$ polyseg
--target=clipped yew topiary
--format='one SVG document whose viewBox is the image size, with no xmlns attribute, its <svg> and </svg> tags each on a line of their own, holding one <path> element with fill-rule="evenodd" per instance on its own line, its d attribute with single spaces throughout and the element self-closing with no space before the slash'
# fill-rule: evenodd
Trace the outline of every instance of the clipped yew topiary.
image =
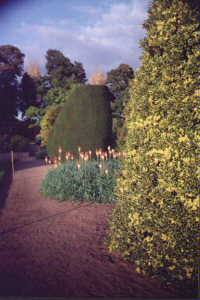
<svg viewBox="0 0 200 300">
<path fill-rule="evenodd" d="M 110 103 L 112 95 L 106 86 L 102 86 L 85 85 L 76 88 L 68 98 L 56 120 L 53 128 L 52 133 L 49 137 L 48 146 L 48 153 L 50 157 L 58 155 L 58 147 L 61 146 L 64 152 L 71 152 L 77 154 L 79 145 L 81 147 L 81 151 L 86 151 L 90 150 L 93 151 L 97 148 L 105 149 L 111 143 L 112 133 L 112 119 Z"/>
<path fill-rule="evenodd" d="M 131 89 L 131 97 L 126 114 L 127 140 L 125 146 L 126 153 L 122 163 L 122 170 L 117 182 L 116 194 L 119 200 L 110 222 L 109 251 L 120 251 L 124 257 L 133 262 L 137 271 L 152 277 L 156 277 L 170 283 L 194 283 L 197 279 L 197 270 L 199 263 L 199 175 L 198 171 L 199 161 L 198 157 L 200 132 L 200 100 L 199 81 L 200 59 L 198 20 L 199 13 L 197 1 L 167 0 L 154 0 L 149 10 L 149 14 L 144 26 L 147 30 L 147 36 L 142 43 L 144 51 L 142 59 L 142 66 L 135 74 Z"/>
</svg>

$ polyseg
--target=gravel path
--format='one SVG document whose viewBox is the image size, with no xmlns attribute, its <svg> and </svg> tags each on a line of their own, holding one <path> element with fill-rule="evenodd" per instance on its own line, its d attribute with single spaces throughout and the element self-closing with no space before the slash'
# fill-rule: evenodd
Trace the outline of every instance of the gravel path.
<svg viewBox="0 0 200 300">
<path fill-rule="evenodd" d="M 172 289 L 165 290 L 159 286 L 159 282 L 148 279 L 136 273 L 133 265 L 126 262 L 118 256 L 107 252 L 104 243 L 106 235 L 108 216 L 112 213 L 113 206 L 87 203 L 62 203 L 42 197 L 39 192 L 41 182 L 49 168 L 39 161 L 31 160 L 19 164 L 4 207 L 1 211 L 0 220 L 0 296 L 46 297 L 83 296 L 119 296 L 148 298 L 177 297 L 178 292 Z"/>
</svg>

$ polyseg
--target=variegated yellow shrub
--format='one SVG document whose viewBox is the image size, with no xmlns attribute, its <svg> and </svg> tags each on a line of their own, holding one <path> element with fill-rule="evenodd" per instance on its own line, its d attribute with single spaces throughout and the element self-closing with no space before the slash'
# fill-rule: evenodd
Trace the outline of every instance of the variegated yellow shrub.
<svg viewBox="0 0 200 300">
<path fill-rule="evenodd" d="M 147 36 L 142 43 L 144 50 L 142 65 L 135 75 L 131 89 L 131 96 L 125 122 L 128 130 L 127 139 L 125 147 L 126 155 L 123 159 L 123 167 L 117 182 L 116 194 L 119 200 L 110 222 L 109 251 L 120 251 L 124 257 L 133 262 L 138 272 L 170 282 L 184 280 L 195 281 L 197 277 L 197 267 L 199 263 L 199 204 L 199 161 L 200 121 L 200 104 L 199 81 L 200 60 L 198 22 L 198 5 L 196 1 L 169 0 L 162 1 L 154 0 L 150 9 L 149 14 L 144 26 L 147 30 Z"/>
</svg>

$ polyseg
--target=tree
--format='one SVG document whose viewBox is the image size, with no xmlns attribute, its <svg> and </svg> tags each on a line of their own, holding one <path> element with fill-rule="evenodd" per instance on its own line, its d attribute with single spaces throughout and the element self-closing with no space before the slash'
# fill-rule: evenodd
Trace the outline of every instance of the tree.
<svg viewBox="0 0 200 300">
<path fill-rule="evenodd" d="M 45 98 L 48 93 L 49 90 L 51 90 L 51 86 L 49 81 L 49 77 L 40 73 L 38 73 L 38 64 L 34 65 L 32 70 L 32 64 L 29 70 L 29 74 L 25 73 L 21 83 L 21 105 L 22 105 L 21 109 L 25 118 L 31 122 L 31 127 L 36 127 L 36 129 L 40 127 L 39 126 L 41 120 L 45 113 L 46 109 L 47 103 L 45 103 Z"/>
<path fill-rule="evenodd" d="M 49 106 L 56 105 L 63 105 L 68 97 L 69 97 L 77 87 L 83 86 L 83 84 L 79 83 L 73 83 L 70 85 L 70 89 L 67 90 L 63 88 L 59 87 L 57 87 L 49 89 L 47 93 L 44 98 L 44 106 L 47 110 Z"/>
<path fill-rule="evenodd" d="M 27 72 L 32 78 L 36 79 L 40 79 L 42 76 L 40 69 L 40 67 L 38 63 L 36 62 L 32 63 L 29 64 L 27 69 L 29 70 Z"/>
<path fill-rule="evenodd" d="M 122 150 L 126 141 L 127 135 L 127 130 L 125 120 L 128 103 L 130 99 L 130 90 L 128 86 L 120 98 L 112 104 L 113 114 L 113 133 L 115 142 L 115 146 L 119 149 Z"/>
<path fill-rule="evenodd" d="M 106 83 L 106 76 L 101 72 L 98 71 L 96 72 L 91 76 L 90 80 L 90 84 L 93 85 L 105 85 Z"/>
<path fill-rule="evenodd" d="M 141 68 L 136 73 L 130 89 L 131 96 L 128 106 L 125 122 L 128 131 L 125 146 L 125 155 L 122 161 L 122 167 L 116 190 L 118 203 L 113 215 L 110 227 L 109 247 L 110 251 L 120 251 L 123 256 L 135 264 L 137 271 L 152 277 L 156 277 L 168 283 L 179 283 L 186 287 L 184 293 L 190 290 L 189 285 L 194 284 L 197 278 L 199 239 L 199 155 L 199 136 L 200 118 L 199 99 L 200 95 L 199 84 L 200 53 L 199 48 L 199 6 L 197 2 L 174 0 L 154 0 L 150 8 L 148 17 L 144 25 L 147 30 Z"/>
<path fill-rule="evenodd" d="M 49 77 L 47 75 L 43 75 L 39 78 L 34 78 L 36 86 L 37 92 L 37 100 L 39 104 L 40 102 L 41 107 L 44 107 L 45 105 L 45 101 L 44 99 L 49 90 L 52 88 Z"/>
<path fill-rule="evenodd" d="M 47 60 L 46 67 L 51 82 L 54 87 L 61 87 L 63 88 L 67 86 L 67 80 L 72 76 L 73 72 L 73 65 L 69 59 L 65 57 L 61 51 L 57 50 L 51 50 L 51 49 L 47 51 L 46 60 Z"/>
<path fill-rule="evenodd" d="M 36 83 L 32 77 L 27 73 L 24 73 L 20 85 L 21 95 L 20 100 L 19 107 L 23 115 L 25 114 L 26 108 L 27 110 L 29 106 L 37 106 L 37 92 Z"/>
<path fill-rule="evenodd" d="M 47 51 L 46 59 L 47 59 L 46 67 L 48 75 L 49 76 L 52 87 L 59 87 L 67 89 L 69 89 L 71 84 L 74 83 L 85 83 L 86 79 L 86 75 L 83 67 L 81 63 L 78 62 L 72 63 L 69 58 L 65 57 L 62 52 L 58 50 L 53 50 L 51 49 Z"/>
<path fill-rule="evenodd" d="M 75 61 L 73 67 L 73 71 L 75 83 L 80 83 L 84 84 L 87 80 L 86 78 L 86 74 L 84 69 L 82 63 L 78 62 Z"/>
<path fill-rule="evenodd" d="M 134 72 L 132 68 L 127 64 L 121 64 L 115 69 L 114 69 L 107 73 L 107 83 L 111 91 L 117 100 L 118 99 L 119 99 L 127 88 L 129 84 L 130 79 L 133 79 L 134 77 Z"/>
<path fill-rule="evenodd" d="M 44 98 L 45 106 L 46 107 L 53 105 L 57 105 L 61 104 L 65 102 L 67 93 L 66 93 L 65 89 L 59 87 L 55 87 L 50 89 L 49 90 Z"/>
<path fill-rule="evenodd" d="M 61 110 L 62 106 L 63 105 L 52 105 L 48 107 L 48 109 L 41 120 L 40 125 L 41 130 L 40 131 L 40 136 L 42 143 L 43 146 L 45 146 L 48 144 L 48 140 L 50 135 L 53 128 L 53 126 L 58 115 Z"/>
<path fill-rule="evenodd" d="M 33 106 L 29 106 L 25 113 L 26 117 L 33 122 L 31 125 L 31 127 L 38 127 L 42 118 L 43 117 L 45 113 L 45 109 L 39 107 Z"/>
<path fill-rule="evenodd" d="M 0 46 L 0 95 L 1 105 L 0 114 L 1 126 L 3 126 L 3 123 L 8 124 L 4 122 L 13 120 L 17 114 L 18 104 L 18 79 L 22 74 L 23 71 L 24 55 L 17 47 L 10 45 Z M 4 126 L 7 127 L 7 125 Z"/>
<path fill-rule="evenodd" d="M 134 77 L 134 72 L 132 68 L 128 65 L 126 64 L 121 64 L 115 69 L 114 69 L 107 73 L 107 84 L 113 94 L 115 98 L 112 104 L 113 118 L 113 130 L 114 140 L 116 141 L 116 145 L 120 148 L 123 144 L 125 139 L 125 134 L 126 130 L 124 127 L 124 119 L 123 112 L 129 100 L 129 94 L 128 90 L 129 88 L 129 84 Z"/>
<path fill-rule="evenodd" d="M 0 74 L 1 82 L 0 80 L 1 86 L 7 84 L 7 82 L 8 82 L 12 84 L 16 80 L 19 75 L 19 77 L 21 76 L 23 71 L 24 57 L 25 56 L 17 47 L 10 45 L 2 45 L 4 46 L 0 46 Z"/>
</svg>

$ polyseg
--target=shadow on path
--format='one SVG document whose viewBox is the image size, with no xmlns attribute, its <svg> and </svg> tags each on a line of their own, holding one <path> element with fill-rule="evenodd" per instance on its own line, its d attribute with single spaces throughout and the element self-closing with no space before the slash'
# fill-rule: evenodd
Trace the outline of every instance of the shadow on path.
<svg viewBox="0 0 200 300">
<path fill-rule="evenodd" d="M 1 182 L 0 183 L 0 216 L 2 212 L 2 209 L 4 209 L 6 205 L 6 200 L 8 196 L 9 191 L 12 181 L 12 172 L 11 165 L 8 165 L 7 171 L 6 172 Z M 19 171 L 25 169 L 37 167 L 45 165 L 44 161 L 42 160 L 38 160 L 34 159 L 36 160 L 24 161 L 20 161 L 20 160 L 15 162 L 15 171 Z"/>
<path fill-rule="evenodd" d="M 0 216 L 1 214 L 2 209 L 6 206 L 6 199 L 8 195 L 9 191 L 12 181 L 12 175 L 11 166 L 9 166 L 4 176 L 2 181 L 0 183 Z"/>
<path fill-rule="evenodd" d="M 17 171 L 30 168 L 37 167 L 45 165 L 44 161 L 43 160 L 35 159 L 34 160 L 26 161 L 16 161 L 15 168 L 16 172 Z"/>
</svg>

